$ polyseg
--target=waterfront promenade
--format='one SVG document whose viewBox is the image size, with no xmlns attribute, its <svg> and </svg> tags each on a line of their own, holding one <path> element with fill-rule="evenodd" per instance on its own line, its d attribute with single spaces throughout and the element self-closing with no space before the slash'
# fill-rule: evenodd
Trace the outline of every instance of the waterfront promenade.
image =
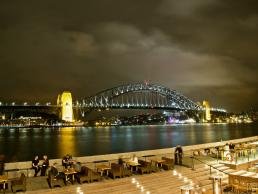
<svg viewBox="0 0 258 194">
<path fill-rule="evenodd" d="M 122 193 L 127 194 L 131 194 L 147 193 L 145 194 L 151 193 L 156 194 L 173 193 L 175 194 L 180 193 L 180 186 L 185 184 L 183 179 L 179 179 L 173 175 L 172 170 L 168 171 L 163 171 L 155 173 L 142 175 L 136 175 L 129 177 L 114 180 L 110 179 L 105 179 L 100 182 L 96 182 L 88 184 L 81 184 L 69 185 L 61 188 L 49 189 L 44 178 L 39 177 L 35 179 L 32 179 L 31 186 L 26 193 L 34 194 L 48 193 L 55 194 L 74 193 L 79 194 L 112 193 L 120 194 Z M 196 180 L 202 180 L 207 178 L 208 170 L 203 171 L 199 172 L 199 176 L 195 173 L 199 170 L 193 171 L 188 168 L 184 167 L 176 166 L 176 170 L 182 173 L 183 176 L 186 175 L 190 178 L 194 178 Z M 200 187 L 208 192 L 212 188 L 211 181 L 207 180 L 205 184 Z M 37 187 L 39 188 L 36 188 L 36 182 L 38 182 Z M 137 183 L 139 183 L 139 187 L 137 187 Z"/>
<path fill-rule="evenodd" d="M 208 148 L 213 148 L 217 146 L 224 146 L 228 141 L 226 142 L 219 142 L 189 146 L 183 147 L 184 151 L 183 166 L 176 165 L 174 170 L 167 170 L 169 171 L 161 170 L 154 173 L 141 175 L 135 174 L 132 176 L 124 178 L 118 178 L 114 180 L 109 177 L 103 177 L 101 181 L 92 183 L 85 183 L 81 184 L 75 183 L 74 185 L 70 184 L 57 188 L 50 189 L 47 182 L 46 177 L 32 177 L 33 171 L 31 168 L 31 162 L 7 163 L 6 166 L 6 172 L 8 175 L 9 181 L 13 178 L 18 177 L 23 172 L 28 176 L 26 185 L 27 193 L 76 193 L 80 194 L 89 193 L 167 193 L 180 193 L 180 187 L 191 183 L 195 185 L 195 189 L 200 193 L 210 193 L 212 189 L 212 184 L 211 175 L 223 174 L 223 186 L 228 185 L 228 172 L 235 172 L 239 169 L 231 169 L 227 165 L 215 157 L 203 156 L 200 155 L 196 156 L 194 160 L 190 157 L 197 151 L 202 151 Z M 92 169 L 96 168 L 96 163 L 93 162 L 95 161 L 107 160 L 109 163 L 113 162 L 117 162 L 118 158 L 129 158 L 135 153 L 139 159 L 147 160 L 151 160 L 151 158 L 160 158 L 163 156 L 173 158 L 174 148 L 168 148 L 170 149 L 150 150 L 138 152 L 104 155 L 85 157 L 80 157 L 74 158 L 78 161 Z M 258 142 L 258 136 L 253 137 L 233 140 L 229 141 L 235 144 L 247 142 Z M 60 164 L 59 169 L 62 170 L 61 159 L 50 160 L 50 165 L 56 163 Z M 10 193 L 10 182 L 8 182 L 8 188 L 5 193 Z M 258 159 L 255 158 L 247 158 L 254 161 Z"/>
</svg>

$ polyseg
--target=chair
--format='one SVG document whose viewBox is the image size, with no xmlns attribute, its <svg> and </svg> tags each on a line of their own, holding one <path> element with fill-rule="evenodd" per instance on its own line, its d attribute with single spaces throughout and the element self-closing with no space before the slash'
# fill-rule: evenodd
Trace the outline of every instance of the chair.
<svg viewBox="0 0 258 194">
<path fill-rule="evenodd" d="M 165 157 L 162 157 L 162 160 L 164 160 L 164 162 L 162 162 L 162 167 L 165 171 L 166 170 L 174 169 L 174 159 L 169 158 Z"/>
<path fill-rule="evenodd" d="M 80 183 L 89 182 L 87 183 L 91 182 L 91 180 L 90 169 L 85 166 L 82 166 L 81 168 L 81 172 L 79 174 Z"/>
<path fill-rule="evenodd" d="M 16 179 L 11 181 L 11 188 L 12 192 L 22 191 L 26 191 L 26 177 L 24 173 L 21 173 L 21 174 L 20 178 Z"/>
<path fill-rule="evenodd" d="M 102 178 L 99 173 L 98 173 L 91 169 L 89 169 L 91 180 L 91 182 L 96 181 L 100 181 Z"/>
<path fill-rule="evenodd" d="M 194 150 L 193 152 L 193 156 L 199 156 L 199 151 L 198 150 Z"/>
<path fill-rule="evenodd" d="M 245 192 L 249 191 L 248 190 L 248 185 L 249 185 L 248 181 L 248 177 L 243 177 L 239 176 L 239 180 L 238 189 L 237 188 L 238 193 Z"/>
<path fill-rule="evenodd" d="M 157 165 L 154 161 L 151 161 L 151 163 L 150 168 L 151 172 L 156 172 L 160 171 L 159 167 Z"/>
<path fill-rule="evenodd" d="M 254 182 L 250 183 L 249 183 L 248 187 L 250 188 L 248 190 L 252 193 L 258 193 L 258 183 L 256 182 L 257 183 Z"/>
<path fill-rule="evenodd" d="M 151 163 L 146 161 L 140 160 L 138 161 L 140 165 L 138 168 L 138 171 L 142 174 L 146 173 L 150 173 L 151 171 Z"/>
<path fill-rule="evenodd" d="M 122 171 L 123 167 L 120 165 L 115 163 L 111 163 L 111 170 L 110 168 L 109 173 L 112 177 L 114 179 L 117 177 L 121 178 L 122 176 Z"/>
<path fill-rule="evenodd" d="M 123 167 L 122 170 L 122 177 L 131 176 L 132 176 L 132 171 L 127 168 L 128 167 Z"/>
<path fill-rule="evenodd" d="M 48 175 L 47 181 L 49 185 L 50 188 L 59 187 L 63 186 L 65 185 L 64 178 L 61 176 L 54 176 L 53 173 L 49 172 Z"/>
<path fill-rule="evenodd" d="M 65 175 L 59 172 L 58 171 L 55 167 L 52 166 L 48 172 L 47 177 L 48 175 L 47 181 L 49 185 L 50 188 L 56 187 L 60 187 L 65 185 L 66 184 L 65 181 Z"/>
<path fill-rule="evenodd" d="M 234 175 L 229 175 L 231 176 L 229 184 L 232 188 L 233 192 L 237 193 L 236 192 L 238 191 L 239 181 L 238 177 L 240 176 Z"/>
</svg>

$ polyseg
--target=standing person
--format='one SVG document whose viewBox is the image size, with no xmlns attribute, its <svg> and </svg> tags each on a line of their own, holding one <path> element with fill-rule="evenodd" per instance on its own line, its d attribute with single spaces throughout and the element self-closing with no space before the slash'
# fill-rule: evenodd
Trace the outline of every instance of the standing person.
<svg viewBox="0 0 258 194">
<path fill-rule="evenodd" d="M 45 176 L 46 172 L 47 169 L 49 165 L 49 161 L 47 155 L 44 155 L 43 158 L 43 160 L 41 172 L 41 176 Z"/>
<path fill-rule="evenodd" d="M 234 147 L 235 149 L 235 144 L 234 144 L 230 142 L 229 147 L 231 159 L 230 161 L 232 162 L 235 158 L 235 152 Z"/>
<path fill-rule="evenodd" d="M 177 164 L 182 165 L 182 161 L 183 151 L 182 147 L 179 145 L 177 145 L 175 151 L 174 156 L 175 154 L 175 164 Z"/>
<path fill-rule="evenodd" d="M 33 168 L 35 172 L 34 176 L 35 178 L 40 170 L 39 161 L 39 157 L 36 155 L 34 159 L 32 161 L 32 168 Z"/>
<path fill-rule="evenodd" d="M 224 161 L 226 159 L 227 160 L 231 160 L 231 156 L 229 151 L 230 149 L 229 150 L 229 145 L 227 142 L 226 145 L 224 147 Z"/>
<path fill-rule="evenodd" d="M 229 147 L 230 151 L 234 151 L 235 145 L 236 144 L 234 144 L 231 142 L 230 141 Z"/>
<path fill-rule="evenodd" d="M 4 155 L 0 155 L 0 175 L 3 175 L 4 173 L 5 160 L 4 162 L 5 159 L 5 156 Z"/>
</svg>

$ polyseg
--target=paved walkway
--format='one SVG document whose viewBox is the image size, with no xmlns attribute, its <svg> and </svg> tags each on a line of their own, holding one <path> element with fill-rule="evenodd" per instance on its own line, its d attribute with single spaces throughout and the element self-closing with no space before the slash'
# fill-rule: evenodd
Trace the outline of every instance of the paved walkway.
<svg viewBox="0 0 258 194">
<path fill-rule="evenodd" d="M 99 182 L 78 184 L 78 183 L 73 184 L 75 185 L 70 184 L 66 186 L 51 189 L 49 188 L 45 177 L 27 178 L 27 192 L 21 192 L 19 193 L 38 194 L 49 194 L 47 193 L 56 194 L 95 194 L 99 193 L 110 194 L 149 194 L 163 194 L 170 193 L 175 194 L 180 193 L 180 187 L 187 184 L 191 181 L 196 184 L 199 184 L 199 189 L 203 193 L 209 193 L 212 187 L 211 182 L 209 179 L 209 170 L 204 168 L 204 165 L 197 165 L 195 171 L 185 167 L 180 166 L 176 166 L 175 171 L 162 171 L 155 173 L 140 175 L 135 175 L 130 177 L 122 178 L 118 178 L 114 180 L 110 178 L 106 178 Z M 12 193 L 9 189 L 6 193 Z M 177 176 L 180 172 L 181 177 Z M 177 175 L 174 175 L 176 171 Z"/>
<path fill-rule="evenodd" d="M 195 190 L 199 193 L 204 194 L 208 194 L 212 193 L 212 180 L 210 180 L 210 169 L 204 164 L 197 161 L 195 163 L 195 170 L 182 166 L 175 166 L 175 170 L 163 171 L 158 172 L 149 174 L 139 175 L 134 175 L 130 177 L 122 178 L 117 178 L 114 180 L 110 178 L 103 178 L 103 180 L 99 182 L 78 184 L 78 183 L 73 184 L 75 185 L 69 184 L 66 186 L 50 189 L 47 182 L 46 177 L 32 177 L 27 179 L 27 192 L 21 192 L 19 193 L 38 194 L 49 194 L 47 193 L 56 194 L 103 194 L 141 194 L 164 194 L 168 193 L 175 194 L 180 194 L 181 192 L 180 187 L 184 185 L 190 184 L 194 184 Z M 208 160 L 208 156 L 203 158 L 199 158 L 205 160 L 205 162 L 213 165 L 217 170 L 212 169 L 212 173 L 218 173 L 218 170 L 225 172 L 233 171 L 223 164 L 218 164 L 215 159 Z M 226 174 L 223 179 L 224 185 L 228 183 L 228 178 Z M 6 192 L 7 193 L 11 193 L 10 186 Z"/>
</svg>

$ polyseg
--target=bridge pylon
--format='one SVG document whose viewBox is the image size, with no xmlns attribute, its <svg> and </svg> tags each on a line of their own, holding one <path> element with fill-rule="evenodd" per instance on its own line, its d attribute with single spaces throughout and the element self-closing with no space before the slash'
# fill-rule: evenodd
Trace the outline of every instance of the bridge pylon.
<svg viewBox="0 0 258 194">
<path fill-rule="evenodd" d="M 58 95 L 57 101 L 57 105 L 62 107 L 61 108 L 60 115 L 59 114 L 61 120 L 68 122 L 73 122 L 74 120 L 73 109 L 72 96 L 71 92 L 67 91 L 62 92 L 64 93 Z"/>
<path fill-rule="evenodd" d="M 210 121 L 211 119 L 211 115 L 210 111 L 211 111 L 210 105 L 208 101 L 204 100 L 203 102 L 203 106 L 205 109 L 205 117 L 206 121 Z"/>
</svg>

